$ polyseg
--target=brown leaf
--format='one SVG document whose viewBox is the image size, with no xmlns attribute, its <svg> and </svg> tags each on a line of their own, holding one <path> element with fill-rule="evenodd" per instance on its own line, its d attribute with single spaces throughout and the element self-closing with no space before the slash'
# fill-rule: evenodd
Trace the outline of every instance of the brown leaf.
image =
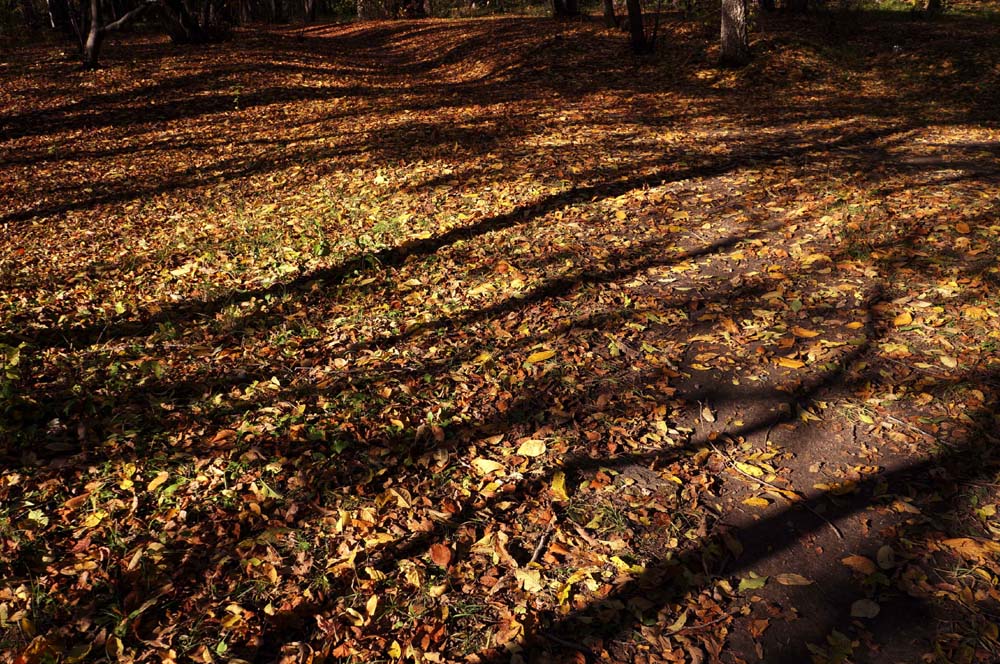
<svg viewBox="0 0 1000 664">
<path fill-rule="evenodd" d="M 430 548 L 430 557 L 435 564 L 443 568 L 447 568 L 451 562 L 452 556 L 452 551 L 447 545 L 440 543 L 435 543 Z"/>
</svg>

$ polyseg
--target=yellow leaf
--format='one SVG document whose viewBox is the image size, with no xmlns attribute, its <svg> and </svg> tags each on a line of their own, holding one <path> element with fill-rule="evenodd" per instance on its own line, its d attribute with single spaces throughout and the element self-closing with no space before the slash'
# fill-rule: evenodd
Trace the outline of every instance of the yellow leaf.
<svg viewBox="0 0 1000 664">
<path fill-rule="evenodd" d="M 108 514 L 102 510 L 98 510 L 90 514 L 85 518 L 84 522 L 84 526 L 90 528 L 94 527 L 101 523 Z"/>
<path fill-rule="evenodd" d="M 556 499 L 564 501 L 569 500 L 569 496 L 566 490 L 565 485 L 566 478 L 564 472 L 560 471 L 553 474 L 550 490 Z"/>
<path fill-rule="evenodd" d="M 541 575 L 539 570 L 535 569 L 516 569 L 515 576 L 524 590 L 529 593 L 536 593 L 542 590 L 544 587 L 541 581 Z"/>
<path fill-rule="evenodd" d="M 940 358 L 941 363 L 946 367 L 953 368 L 957 367 L 958 363 L 956 359 L 950 356 L 942 355 Z"/>
<path fill-rule="evenodd" d="M 796 336 L 804 338 L 810 338 L 818 336 L 820 333 L 816 331 L 806 329 L 799 326 L 794 326 L 791 331 Z"/>
<path fill-rule="evenodd" d="M 546 360 L 550 359 L 556 355 L 556 352 L 552 350 L 548 350 L 544 351 L 540 351 L 532 354 L 525 360 L 529 363 L 535 363 L 542 362 Z"/>
<path fill-rule="evenodd" d="M 620 210 L 616 210 L 615 215 L 616 219 L 620 220 L 624 220 L 627 218 L 627 214 L 624 210 L 618 209 Z"/>
<path fill-rule="evenodd" d="M 964 222 L 958 222 L 955 226 L 955 230 L 963 234 L 967 234 L 971 232 L 971 229 L 968 223 Z"/>
<path fill-rule="evenodd" d="M 760 497 L 751 497 L 741 501 L 745 504 L 755 507 L 766 508 L 771 504 L 770 501 Z"/>
<path fill-rule="evenodd" d="M 402 650 L 400 644 L 394 640 L 387 649 L 387 653 L 391 658 L 398 659 L 402 656 Z"/>
<path fill-rule="evenodd" d="M 777 362 L 780 366 L 792 369 L 799 369 L 805 366 L 805 363 L 799 360 L 787 357 L 779 357 Z"/>
<path fill-rule="evenodd" d="M 162 471 L 148 483 L 147 487 L 147 491 L 153 491 L 166 482 L 169 477 L 169 473 L 165 471 Z"/>
<path fill-rule="evenodd" d="M 894 326 L 899 327 L 905 326 L 910 324 L 914 321 L 911 312 L 903 312 L 895 317 L 894 322 Z"/>
<path fill-rule="evenodd" d="M 863 327 L 863 323 L 855 321 L 850 323 L 849 323 L 845 326 L 850 329 L 858 329 L 862 327 Z"/>
<path fill-rule="evenodd" d="M 471 463 L 474 468 L 481 474 L 484 475 L 504 469 L 504 466 L 498 462 L 483 458 L 476 458 Z"/>
<path fill-rule="evenodd" d="M 764 473 L 763 470 L 753 465 L 740 462 L 736 462 L 735 465 L 738 469 L 751 476 L 757 478 L 763 477 Z"/>
<path fill-rule="evenodd" d="M 517 453 L 519 455 L 533 458 L 544 454 L 546 450 L 546 445 L 544 441 L 536 439 L 528 439 L 519 446 Z"/>
</svg>

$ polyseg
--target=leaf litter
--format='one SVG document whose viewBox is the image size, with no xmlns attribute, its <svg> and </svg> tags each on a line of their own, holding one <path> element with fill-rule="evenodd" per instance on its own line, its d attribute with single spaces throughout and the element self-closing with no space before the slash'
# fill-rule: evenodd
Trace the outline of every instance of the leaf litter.
<svg viewBox="0 0 1000 664">
<path fill-rule="evenodd" d="M 589 25 L 506 18 L 326 26 L 295 36 L 294 30 L 246 31 L 230 45 L 205 51 L 174 49 L 152 37 L 131 38 L 107 52 L 109 67 L 95 74 L 73 72 L 41 46 L 18 50 L 3 75 L 2 256 L 3 353 L 0 597 L 3 661 L 511 661 L 748 661 L 777 654 L 791 636 L 815 662 L 863 661 L 867 652 L 950 661 L 993 661 L 998 647 L 996 509 L 997 251 L 996 25 L 969 20 L 891 25 L 896 51 L 876 18 L 854 35 L 866 66 L 853 68 L 823 33 L 777 18 L 761 32 L 754 65 L 738 74 L 712 68 L 697 23 L 672 19 L 661 54 L 645 62 L 624 55 L 622 36 Z M 927 618 L 900 632 L 879 621 L 902 609 Z"/>
</svg>

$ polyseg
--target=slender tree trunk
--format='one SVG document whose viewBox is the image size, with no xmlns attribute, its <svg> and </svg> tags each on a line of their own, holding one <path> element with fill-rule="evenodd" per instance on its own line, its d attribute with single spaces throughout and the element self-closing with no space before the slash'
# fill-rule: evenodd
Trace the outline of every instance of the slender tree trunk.
<svg viewBox="0 0 1000 664">
<path fill-rule="evenodd" d="M 103 36 L 101 30 L 101 0 L 90 0 L 89 11 L 89 20 L 87 36 L 83 49 L 83 66 L 88 69 L 96 69 L 98 65 L 98 57 Z"/>
<path fill-rule="evenodd" d="M 750 59 L 750 54 L 747 23 L 747 0 L 722 0 L 721 25 L 721 62 L 724 66 L 739 67 L 748 63 Z"/>
<path fill-rule="evenodd" d="M 29 29 L 33 30 L 39 26 L 38 15 L 33 4 L 32 0 L 21 0 L 21 5 L 23 17 L 26 25 Z"/>
<path fill-rule="evenodd" d="M 304 5 L 304 14 L 306 23 L 313 23 L 316 19 L 318 0 L 305 0 Z"/>
<path fill-rule="evenodd" d="M 610 28 L 617 27 L 618 23 L 614 5 L 614 0 L 603 0 L 603 15 L 605 26 Z"/>
<path fill-rule="evenodd" d="M 72 24 L 70 18 L 70 12 L 68 4 L 66 0 L 47 0 L 47 6 L 50 24 L 52 28 L 60 30 L 69 34 L 73 33 Z"/>
<path fill-rule="evenodd" d="M 929 16 L 936 16 L 940 14 L 943 10 L 943 4 L 942 0 L 927 0 L 926 7 L 926 14 Z"/>
<path fill-rule="evenodd" d="M 626 5 L 627 10 L 631 45 L 633 52 L 638 54 L 647 53 L 649 50 L 649 45 L 646 39 L 642 13 L 641 0 L 627 0 Z"/>
<path fill-rule="evenodd" d="M 189 11 L 182 0 L 164 0 L 163 5 L 164 13 L 169 19 L 168 31 L 174 43 L 203 43 L 208 41 L 208 36 Z"/>
</svg>

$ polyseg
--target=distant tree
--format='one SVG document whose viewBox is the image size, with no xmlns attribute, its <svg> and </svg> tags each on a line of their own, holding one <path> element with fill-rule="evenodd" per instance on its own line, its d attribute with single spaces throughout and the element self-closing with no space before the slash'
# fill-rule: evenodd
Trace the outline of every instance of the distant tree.
<svg viewBox="0 0 1000 664">
<path fill-rule="evenodd" d="M 750 53 L 747 20 L 747 0 L 722 0 L 721 23 L 721 64 L 725 66 L 739 67 L 748 63 L 750 59 Z"/>
<path fill-rule="evenodd" d="M 578 0 L 553 0 L 553 13 L 554 17 L 567 17 L 578 16 L 580 12 L 579 11 Z"/>
<path fill-rule="evenodd" d="M 131 24 L 150 9 L 157 4 L 156 0 L 148 0 L 127 12 L 119 18 L 108 23 L 104 23 L 102 12 L 102 0 L 89 0 L 89 10 L 86 20 L 86 35 L 82 47 L 82 58 L 84 67 L 92 69 L 97 67 L 100 48 L 106 35 L 110 33 L 121 29 Z"/>
<path fill-rule="evenodd" d="M 633 52 L 639 54 L 648 53 L 651 49 L 651 45 L 649 41 L 646 37 L 642 11 L 641 0 L 626 0 L 627 18 L 630 37 L 630 42 Z"/>
<path fill-rule="evenodd" d="M 603 15 L 605 26 L 610 28 L 618 26 L 618 21 L 615 10 L 614 4 L 614 0 L 603 0 Z"/>
</svg>

